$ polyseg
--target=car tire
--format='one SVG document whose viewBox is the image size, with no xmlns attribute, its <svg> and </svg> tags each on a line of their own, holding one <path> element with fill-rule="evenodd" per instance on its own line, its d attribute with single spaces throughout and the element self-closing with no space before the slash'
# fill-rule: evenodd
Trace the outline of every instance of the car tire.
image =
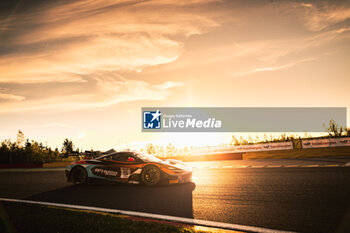
<svg viewBox="0 0 350 233">
<path fill-rule="evenodd" d="M 141 180 L 142 184 L 149 186 L 153 186 L 159 184 L 161 179 L 161 173 L 158 167 L 154 166 L 148 166 L 144 168 L 141 174 Z"/>
<path fill-rule="evenodd" d="M 71 179 L 73 183 L 78 185 L 85 184 L 87 183 L 88 179 L 87 173 L 85 169 L 85 168 L 79 166 L 79 167 L 74 168 L 71 172 Z"/>
</svg>

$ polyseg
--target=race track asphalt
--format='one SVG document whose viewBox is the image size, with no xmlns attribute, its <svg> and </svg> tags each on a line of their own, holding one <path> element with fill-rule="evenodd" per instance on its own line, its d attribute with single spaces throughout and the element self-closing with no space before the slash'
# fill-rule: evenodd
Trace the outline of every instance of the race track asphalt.
<svg viewBox="0 0 350 233">
<path fill-rule="evenodd" d="M 220 166 L 210 168 L 200 167 L 201 163 L 197 163 L 198 168 L 194 168 L 193 183 L 167 186 L 148 187 L 137 185 L 94 184 L 82 186 L 75 186 L 66 183 L 64 171 L 55 169 L 43 171 L 0 171 L 0 197 L 7 198 L 13 198 L 83 205 L 145 212 L 200 219 L 237 224 L 301 232 L 350 232 L 350 167 L 285 167 L 263 168 L 237 168 L 226 165 L 231 162 L 223 161 Z"/>
</svg>

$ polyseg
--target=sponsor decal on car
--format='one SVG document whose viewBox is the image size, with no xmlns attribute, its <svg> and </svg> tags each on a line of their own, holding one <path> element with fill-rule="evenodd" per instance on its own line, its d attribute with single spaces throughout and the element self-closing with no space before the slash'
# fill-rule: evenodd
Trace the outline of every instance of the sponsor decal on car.
<svg viewBox="0 0 350 233">
<path fill-rule="evenodd" d="M 120 170 L 121 168 L 121 174 L 120 178 L 129 178 L 129 177 L 131 173 L 130 168 L 125 168 L 121 167 Z"/>
<path fill-rule="evenodd" d="M 113 177 L 117 177 L 118 173 L 118 171 L 113 169 L 114 170 L 110 169 L 107 169 L 99 167 L 97 167 L 92 169 L 93 174 L 100 176 L 108 177 L 113 176 Z"/>
</svg>

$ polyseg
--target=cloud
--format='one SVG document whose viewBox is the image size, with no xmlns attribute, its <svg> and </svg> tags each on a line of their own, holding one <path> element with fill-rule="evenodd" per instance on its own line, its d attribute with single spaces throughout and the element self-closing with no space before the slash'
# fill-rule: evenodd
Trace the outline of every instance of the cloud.
<svg viewBox="0 0 350 233">
<path fill-rule="evenodd" d="M 316 58 L 323 54 L 328 53 L 335 52 L 337 48 L 336 42 L 349 36 L 350 25 L 346 22 L 340 24 L 339 22 L 346 21 L 347 16 L 346 12 L 347 6 L 339 4 L 325 5 L 322 9 L 319 3 L 301 3 L 297 1 L 277 1 L 273 2 L 262 2 L 258 5 L 240 2 L 234 7 L 230 6 L 232 18 L 225 18 L 226 10 L 220 9 L 226 21 L 220 29 L 213 31 L 201 36 L 195 37 L 197 40 L 192 39 L 190 47 L 186 45 L 186 50 L 181 57 L 174 62 L 152 69 L 148 69 L 149 72 L 171 72 L 185 70 L 190 72 L 196 69 L 209 69 L 209 66 L 213 70 L 215 66 L 224 69 L 228 69 L 223 73 L 232 75 L 232 73 L 241 74 L 246 74 L 253 71 L 258 72 L 266 70 L 273 70 L 284 69 L 295 65 L 312 57 Z M 315 31 L 310 31 L 309 26 L 314 15 L 325 14 L 332 14 L 339 11 L 344 13 L 337 20 L 327 23 L 323 30 Z M 316 9 L 311 10 L 307 8 Z"/>
<path fill-rule="evenodd" d="M 211 28 L 219 26 L 210 13 L 186 8 L 190 6 L 201 6 L 210 2 L 188 1 L 180 4 L 175 1 L 126 1 L 78 0 L 71 2 L 62 2 L 42 5 L 35 10 L 20 13 L 12 17 L 7 26 L 2 32 L 4 42 L 0 49 L 4 52 L 0 59 L 0 83 L 83 82 L 84 76 L 101 71 L 140 71 L 145 67 L 172 62 L 180 56 L 183 45 L 183 39 L 192 35 L 204 33 Z M 155 8 L 160 9 L 155 15 Z"/>
<path fill-rule="evenodd" d="M 96 78 L 98 91 L 100 96 L 98 98 L 102 98 L 103 102 L 92 103 L 93 106 L 100 107 L 107 106 L 121 102 L 126 102 L 142 100 L 163 100 L 167 98 L 170 94 L 169 89 L 183 85 L 183 83 L 178 82 L 168 81 L 158 84 L 153 85 L 145 81 L 139 80 L 117 79 L 110 77 L 100 77 Z"/>
<path fill-rule="evenodd" d="M 54 122 L 50 123 L 40 124 L 32 124 L 24 125 L 23 128 L 26 129 L 30 129 L 47 128 L 68 128 L 72 127 L 71 125 L 62 123 Z"/>
<path fill-rule="evenodd" d="M 334 50 L 322 50 L 322 48 L 331 43 L 334 43 L 338 39 L 342 37 L 348 37 L 347 31 L 348 33 L 350 31 L 350 27 L 341 27 L 341 28 L 320 32 L 313 34 L 292 39 L 257 41 L 247 42 L 236 45 L 237 55 L 234 59 L 249 60 L 249 65 L 236 68 L 237 70 L 233 72 L 229 72 L 229 75 L 240 76 L 266 71 L 274 71 L 293 67 L 298 64 L 318 59 L 323 56 L 329 55 L 335 52 Z M 307 57 L 304 56 L 308 53 Z"/>
<path fill-rule="evenodd" d="M 315 57 L 313 58 L 309 58 L 300 60 L 285 64 L 276 66 L 270 66 L 266 67 L 254 68 L 248 71 L 232 73 L 233 76 L 243 76 L 260 72 L 269 71 L 273 71 L 285 69 L 292 67 L 298 64 L 317 59 L 319 57 Z"/>
<path fill-rule="evenodd" d="M 300 3 L 301 6 L 309 8 L 312 8 L 314 6 L 310 3 Z"/>
<path fill-rule="evenodd" d="M 23 96 L 15 95 L 11 94 L 1 93 L 0 91 L 0 99 L 12 101 L 21 101 L 27 99 Z"/>
<path fill-rule="evenodd" d="M 29 10 L 18 11 L 6 19 L 0 27 L 0 86 L 9 86 L 27 97 L 5 94 L 1 94 L 0 98 L 8 100 L 1 103 L 0 113 L 11 112 L 31 111 L 45 109 L 53 109 L 59 111 L 105 107 L 122 102 L 126 102 L 142 100 L 165 100 L 171 93 L 171 89 L 183 83 L 157 78 L 152 82 L 141 80 L 127 79 L 125 74 L 139 73 L 147 67 L 170 63 L 178 59 L 183 51 L 184 41 L 190 36 L 204 33 L 220 25 L 217 19 L 217 14 L 209 10 L 202 10 L 213 1 L 199 1 L 195 0 L 183 2 L 173 1 L 140 1 L 118 0 L 105 1 L 99 0 L 77 0 L 69 1 L 38 3 Z M 30 92 L 30 87 L 37 84 L 51 90 L 50 94 L 45 90 L 41 96 Z M 0 19 L 5 17 L 0 15 Z"/>
<path fill-rule="evenodd" d="M 350 5 L 345 3 L 337 3 L 336 1 L 332 2 L 323 2 L 325 1 L 319 3 L 315 2 L 315 4 L 307 3 L 309 4 L 303 3 L 299 4 L 304 8 L 303 14 L 304 13 L 305 26 L 312 31 L 320 31 L 332 25 L 334 25 L 344 21 L 350 18 Z"/>
<path fill-rule="evenodd" d="M 347 33 L 350 28 L 346 23 L 339 24 L 349 18 L 347 5 L 335 4 L 303 3 L 290 1 L 284 2 L 261 3 L 257 6 L 249 3 L 239 3 L 208 1 L 129 1 L 75 0 L 44 4 L 29 11 L 20 12 L 9 19 L 1 34 L 0 53 L 0 85 L 16 85 L 25 88 L 30 84 L 60 82 L 67 84 L 68 90 L 79 90 L 74 93 L 67 91 L 63 94 L 54 89 L 56 84 L 51 85 L 54 95 L 31 98 L 26 92 L 16 92 L 26 97 L 26 99 L 1 106 L 2 112 L 44 109 L 83 109 L 108 106 L 118 103 L 142 100 L 163 100 L 170 96 L 173 89 L 184 83 L 166 80 L 143 71 L 152 66 L 156 72 L 163 71 L 181 70 L 177 76 L 172 72 L 171 80 L 211 68 L 212 72 L 216 71 L 217 65 L 221 66 L 224 72 L 241 76 L 246 74 L 290 68 L 305 61 L 305 57 L 316 57 L 325 51 L 315 52 L 320 47 Z M 301 31 L 294 34 L 289 32 L 289 26 L 294 27 Z M 152 79 L 144 80 L 147 74 Z M 214 28 L 219 29 L 208 34 Z"/>
<path fill-rule="evenodd" d="M 56 112 L 84 110 L 85 109 L 95 110 L 124 102 L 128 102 L 146 100 L 164 100 L 171 94 L 170 89 L 183 85 L 183 83 L 178 82 L 168 81 L 158 84 L 152 84 L 146 81 L 125 79 L 119 75 L 105 74 L 95 75 L 96 85 L 96 91 L 85 94 L 79 94 L 63 96 L 34 100 L 28 100 L 15 103 L 3 103 L 0 113 L 23 112 L 27 111 L 48 110 Z"/>
</svg>

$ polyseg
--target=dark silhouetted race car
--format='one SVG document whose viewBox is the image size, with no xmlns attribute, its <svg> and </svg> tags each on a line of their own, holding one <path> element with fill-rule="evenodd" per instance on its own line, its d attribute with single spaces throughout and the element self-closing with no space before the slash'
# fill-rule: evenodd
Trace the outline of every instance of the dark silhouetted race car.
<svg viewBox="0 0 350 233">
<path fill-rule="evenodd" d="M 183 183 L 190 182 L 192 177 L 192 169 L 180 161 L 174 160 L 162 160 L 148 154 L 139 152 L 116 152 L 111 154 L 110 154 L 96 158 L 97 159 L 77 161 L 66 167 L 66 171 L 67 181 L 77 184 L 83 184 L 95 179 L 118 182 L 139 184 L 140 183 L 148 185 Z"/>
</svg>

